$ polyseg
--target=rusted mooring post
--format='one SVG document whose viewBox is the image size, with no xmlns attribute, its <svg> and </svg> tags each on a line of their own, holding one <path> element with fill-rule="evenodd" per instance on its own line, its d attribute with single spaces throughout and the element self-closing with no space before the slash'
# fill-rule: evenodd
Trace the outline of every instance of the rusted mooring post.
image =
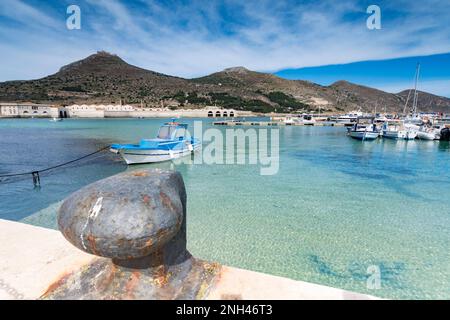
<svg viewBox="0 0 450 320">
<path fill-rule="evenodd" d="M 58 227 L 67 240 L 81 250 L 101 257 L 79 270 L 64 277 L 51 285 L 42 298 L 47 299 L 200 299 L 205 297 L 220 269 L 220 265 L 195 259 L 186 249 L 186 193 L 184 183 L 180 173 L 154 169 L 122 173 L 94 183 L 74 193 L 65 200 L 58 213 Z"/>
</svg>

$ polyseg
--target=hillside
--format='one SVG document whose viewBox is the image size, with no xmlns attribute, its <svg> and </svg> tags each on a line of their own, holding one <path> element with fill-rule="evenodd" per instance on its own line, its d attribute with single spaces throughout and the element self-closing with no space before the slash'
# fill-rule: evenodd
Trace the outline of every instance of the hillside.
<svg viewBox="0 0 450 320">
<path fill-rule="evenodd" d="M 168 76 L 136 67 L 127 63 L 117 56 L 104 52 L 100 52 L 86 58 L 63 67 L 55 74 L 38 80 L 5 82 L 0 85 L 0 101 L 31 101 L 64 104 L 88 102 L 98 102 L 111 103 L 123 99 L 130 103 L 138 103 L 144 98 L 149 101 L 158 99 L 165 94 L 171 94 L 181 87 L 194 89 L 187 80 Z"/>
<path fill-rule="evenodd" d="M 449 98 L 438 96 L 422 91 L 418 91 L 418 100 L 417 107 L 419 112 L 430 112 L 435 110 L 442 111 L 440 110 L 450 112 L 450 107 Z M 407 98 L 410 90 L 405 90 L 397 94 L 397 95 L 402 97 L 405 102 Z M 408 104 L 408 109 L 412 104 L 412 92 Z"/>
<path fill-rule="evenodd" d="M 389 112 L 399 112 L 403 110 L 404 103 L 405 99 L 401 96 L 389 93 L 376 89 L 351 83 L 346 81 L 339 81 L 332 84 L 330 87 L 334 89 L 338 98 L 338 104 L 342 102 L 353 102 L 363 110 L 372 112 L 376 109 L 380 112 L 385 109 Z"/>
<path fill-rule="evenodd" d="M 193 79 L 185 79 L 166 75 L 131 65 L 115 55 L 104 52 L 99 52 L 86 58 L 63 67 L 57 73 L 41 79 L 26 81 L 12 81 L 0 83 L 0 102 L 14 102 L 27 101 L 66 105 L 74 103 L 117 103 L 120 99 L 129 104 L 153 106 L 160 106 L 162 101 L 167 105 L 175 105 L 194 108 L 206 105 L 214 105 L 258 112 L 270 112 L 317 111 L 319 107 L 323 111 L 347 111 L 358 109 L 369 111 L 386 109 L 391 112 L 402 112 L 408 92 L 393 94 L 343 81 L 339 81 L 327 87 L 301 80 L 287 80 L 271 74 L 255 72 L 242 67 L 229 68 L 204 77 Z M 450 112 L 450 99 L 425 93 L 419 93 L 419 110 Z"/>
</svg>

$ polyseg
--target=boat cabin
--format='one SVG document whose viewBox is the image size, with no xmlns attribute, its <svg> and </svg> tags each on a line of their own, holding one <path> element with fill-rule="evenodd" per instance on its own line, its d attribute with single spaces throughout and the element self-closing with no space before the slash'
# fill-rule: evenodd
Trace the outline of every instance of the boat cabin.
<svg viewBox="0 0 450 320">
<path fill-rule="evenodd" d="M 189 132 L 187 129 L 188 125 L 186 124 L 182 124 L 175 122 L 169 122 L 160 127 L 157 137 L 158 139 L 165 140 L 179 140 L 190 139 L 191 137 Z"/>
<path fill-rule="evenodd" d="M 367 117 L 358 117 L 353 125 L 347 129 L 350 131 L 377 131 L 377 128 L 375 124 L 375 117 L 371 117 L 365 116 Z"/>
<path fill-rule="evenodd" d="M 401 120 L 394 120 L 393 119 L 386 121 L 383 125 L 383 129 L 385 130 L 394 131 L 405 130 L 404 122 Z"/>
</svg>

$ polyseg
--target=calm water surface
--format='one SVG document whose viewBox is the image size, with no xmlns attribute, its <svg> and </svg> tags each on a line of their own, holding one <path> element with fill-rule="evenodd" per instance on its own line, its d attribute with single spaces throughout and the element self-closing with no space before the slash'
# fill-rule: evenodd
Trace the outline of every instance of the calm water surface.
<svg viewBox="0 0 450 320">
<path fill-rule="evenodd" d="M 388 298 L 450 298 L 450 147 L 448 143 L 438 142 L 381 140 L 361 143 L 347 137 L 343 128 L 325 127 L 280 127 L 280 170 L 276 176 L 260 176 L 258 166 L 228 165 L 198 165 L 163 163 L 128 168 L 115 154 L 103 153 L 81 163 L 41 175 L 42 188 L 34 189 L 30 178 L 3 181 L 0 185 L 0 218 L 55 228 L 55 214 L 61 200 L 84 185 L 123 171 L 146 167 L 174 168 L 183 174 L 188 194 L 188 249 L 196 256 L 233 266 L 367 293 Z M 43 168 L 82 156 L 112 142 L 136 142 L 142 137 L 153 137 L 162 121 L 158 119 L 68 120 L 55 124 L 47 120 L 0 120 L 0 175 Z M 381 272 L 381 290 L 367 290 L 367 269 L 375 265 Z M 205 120 L 204 129 L 211 127 L 211 123 Z"/>
</svg>

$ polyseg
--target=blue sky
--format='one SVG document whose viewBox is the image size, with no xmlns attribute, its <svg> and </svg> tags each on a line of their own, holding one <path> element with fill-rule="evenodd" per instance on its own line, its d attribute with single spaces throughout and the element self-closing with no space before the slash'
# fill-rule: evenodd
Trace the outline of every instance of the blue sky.
<svg viewBox="0 0 450 320">
<path fill-rule="evenodd" d="M 311 80 L 324 85 L 342 79 L 394 92 L 400 91 L 411 86 L 415 65 L 419 60 L 423 66 L 421 89 L 450 97 L 450 27 L 448 20 L 450 0 L 413 1 L 409 0 L 371 1 L 346 0 L 300 1 L 271 0 L 247 1 L 236 0 L 220 1 L 69 0 L 0 0 L 0 81 L 38 78 L 56 72 L 60 66 L 83 58 L 99 50 L 105 50 L 117 54 L 130 63 L 152 70 L 188 78 L 200 76 L 232 66 L 244 66 L 253 70 L 276 73 L 284 77 Z M 66 25 L 66 9 L 71 3 L 81 7 L 81 30 L 67 30 Z M 366 27 L 367 7 L 372 4 L 380 5 L 382 30 L 370 30 Z"/>
</svg>

